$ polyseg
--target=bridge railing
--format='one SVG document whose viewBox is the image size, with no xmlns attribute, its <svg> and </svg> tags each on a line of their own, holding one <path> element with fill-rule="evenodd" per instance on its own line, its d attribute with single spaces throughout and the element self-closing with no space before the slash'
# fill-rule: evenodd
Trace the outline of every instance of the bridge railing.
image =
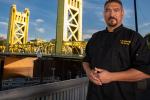
<svg viewBox="0 0 150 100">
<path fill-rule="evenodd" d="M 63 81 L 51 83 L 38 85 L 34 86 L 20 88 L 8 90 L 2 91 L 0 91 L 0 100 L 85 100 L 87 91 L 88 79 L 85 77 L 82 78 L 74 79 Z"/>
<path fill-rule="evenodd" d="M 20 53 L 24 54 L 22 53 L 31 54 L 36 54 L 37 52 L 41 52 L 41 53 L 46 55 L 47 54 L 55 55 L 55 42 L 46 42 L 38 43 L 34 42 L 36 43 L 29 43 L 31 42 L 24 44 L 6 44 L 0 45 L 0 52 L 5 53 L 5 52 L 16 53 Z M 82 55 L 84 54 L 85 47 L 87 43 L 84 41 L 75 41 L 73 42 L 63 42 L 62 49 L 62 54 L 65 55 L 73 54 Z"/>
</svg>

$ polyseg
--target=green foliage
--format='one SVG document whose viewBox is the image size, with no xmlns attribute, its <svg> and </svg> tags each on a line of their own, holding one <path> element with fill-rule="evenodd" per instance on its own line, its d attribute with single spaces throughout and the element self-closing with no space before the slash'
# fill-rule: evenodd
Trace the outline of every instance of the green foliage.
<svg viewBox="0 0 150 100">
<path fill-rule="evenodd" d="M 0 40 L 0 46 L 5 45 L 6 45 L 7 41 L 4 39 L 5 40 Z"/>
<path fill-rule="evenodd" d="M 148 47 L 150 48 L 150 33 L 149 33 L 147 34 L 146 34 L 144 38 L 146 39 Z"/>
</svg>

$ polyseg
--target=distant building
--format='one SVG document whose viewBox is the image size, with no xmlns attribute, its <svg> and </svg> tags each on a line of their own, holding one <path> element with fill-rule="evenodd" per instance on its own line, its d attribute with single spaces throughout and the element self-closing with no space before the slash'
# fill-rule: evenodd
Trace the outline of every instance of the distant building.
<svg viewBox="0 0 150 100">
<path fill-rule="evenodd" d="M 0 36 L 0 40 L 6 40 L 6 38 L 2 36 Z"/>
<path fill-rule="evenodd" d="M 37 38 L 33 40 L 28 41 L 31 43 L 43 43 L 48 41 L 38 38 Z"/>
</svg>

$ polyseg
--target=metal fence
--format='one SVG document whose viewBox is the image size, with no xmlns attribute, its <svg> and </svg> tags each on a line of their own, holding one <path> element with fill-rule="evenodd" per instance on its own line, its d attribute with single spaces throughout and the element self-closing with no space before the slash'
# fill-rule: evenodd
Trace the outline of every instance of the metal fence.
<svg viewBox="0 0 150 100">
<path fill-rule="evenodd" d="M 86 98 L 87 89 L 88 83 L 88 79 L 85 77 L 82 78 L 74 79 L 63 81 L 51 83 L 38 85 L 34 86 L 19 88 L 9 90 L 1 91 L 0 92 L 0 100 L 85 100 Z"/>
</svg>

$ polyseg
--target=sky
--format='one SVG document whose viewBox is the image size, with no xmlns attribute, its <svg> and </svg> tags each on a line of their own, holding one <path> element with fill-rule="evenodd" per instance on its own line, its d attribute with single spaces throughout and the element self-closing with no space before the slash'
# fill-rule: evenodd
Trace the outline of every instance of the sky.
<svg viewBox="0 0 150 100">
<path fill-rule="evenodd" d="M 0 0 L 0 36 L 2 36 L 6 38 L 7 36 L 8 25 L 9 19 L 10 8 L 12 4 L 16 4 L 17 10 L 17 11 L 22 12 L 23 12 L 25 8 L 29 8 L 30 10 L 30 16 L 29 29 L 28 36 L 29 34 L 28 40 L 31 40 L 36 38 L 40 38 L 48 41 L 52 39 L 55 39 L 56 33 L 56 28 L 57 10 L 57 6 L 58 0 Z M 106 0 L 83 0 L 83 23 L 82 21 L 83 29 L 83 39 L 90 38 L 93 33 L 100 30 L 104 29 L 106 27 L 105 24 L 103 17 L 103 5 Z M 150 8 L 149 3 L 150 5 L 150 0 L 136 0 L 137 1 L 137 5 L 138 23 L 139 33 L 143 36 L 144 36 L 148 33 L 150 33 L 150 15 L 149 10 Z M 134 30 L 135 30 L 134 8 L 133 2 L 134 0 L 122 0 L 125 10 L 125 15 L 123 23 L 124 25 L 125 26 Z"/>
</svg>

